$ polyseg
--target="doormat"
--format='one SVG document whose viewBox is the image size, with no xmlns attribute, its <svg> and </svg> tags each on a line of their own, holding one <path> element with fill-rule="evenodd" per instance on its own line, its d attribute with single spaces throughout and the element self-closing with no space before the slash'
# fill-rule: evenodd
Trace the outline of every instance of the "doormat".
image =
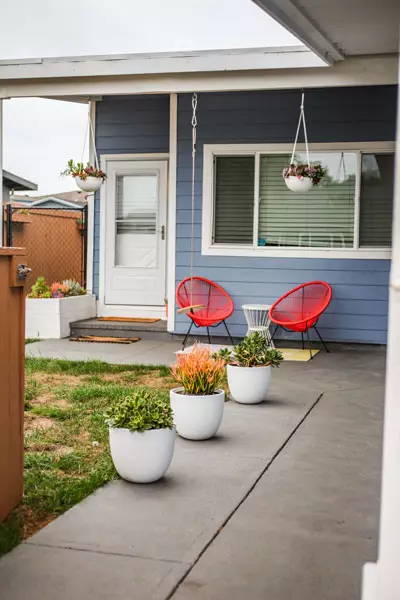
<svg viewBox="0 0 400 600">
<path fill-rule="evenodd" d="M 80 336 L 82 337 L 70 338 L 70 341 L 79 342 L 91 342 L 106 343 L 125 344 L 129 344 L 134 343 L 142 339 L 138 337 L 113 337 L 91 336 Z"/>
<path fill-rule="evenodd" d="M 128 317 L 97 317 L 96 321 L 115 322 L 121 322 L 144 323 L 154 323 L 160 321 L 160 319 L 158 318 L 144 318 L 138 317 L 134 318 Z"/>
<path fill-rule="evenodd" d="M 284 360 L 289 361 L 301 361 L 306 362 L 311 359 L 310 354 L 310 349 L 287 348 L 276 348 L 283 354 Z M 320 350 L 318 349 L 311 349 L 312 356 L 314 357 Z"/>
</svg>

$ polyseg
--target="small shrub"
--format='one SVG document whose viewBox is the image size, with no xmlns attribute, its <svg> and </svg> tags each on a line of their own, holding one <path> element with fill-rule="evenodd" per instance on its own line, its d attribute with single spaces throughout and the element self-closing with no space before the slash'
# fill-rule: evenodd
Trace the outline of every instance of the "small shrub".
<svg viewBox="0 0 400 600">
<path fill-rule="evenodd" d="M 105 413 L 106 422 L 110 427 L 117 428 L 125 428 L 131 431 L 138 431 L 140 432 L 153 429 L 167 428 L 171 429 L 173 426 L 173 415 L 169 400 L 166 395 L 143 389 L 137 389 L 129 396 L 115 402 Z"/>
<path fill-rule="evenodd" d="M 186 353 L 178 354 L 176 364 L 171 368 L 171 372 L 176 381 L 182 385 L 184 389 L 184 393 L 190 395 L 213 395 L 220 387 L 224 378 L 225 368 L 225 363 L 223 359 L 217 356 L 213 356 L 208 348 L 195 345 L 193 349 L 190 353 Z"/>
<path fill-rule="evenodd" d="M 66 290 L 65 294 L 63 295 L 68 296 L 75 296 L 82 295 L 86 294 L 86 291 L 76 280 L 72 279 L 67 279 L 62 282 L 62 284 Z"/>
<path fill-rule="evenodd" d="M 309 166 L 308 164 L 292 164 L 288 167 L 283 170 L 282 175 L 284 179 L 290 176 L 303 177 L 307 177 L 312 179 L 313 185 L 317 185 L 325 175 L 327 170 L 322 167 L 320 163 L 314 163 Z"/>
<path fill-rule="evenodd" d="M 226 363 L 238 366 L 247 367 L 266 366 L 279 367 L 283 359 L 282 353 L 275 349 L 268 347 L 266 340 L 259 332 L 254 332 L 242 340 L 238 345 L 234 346 L 233 350 L 223 349 L 213 355 Z"/>
<path fill-rule="evenodd" d="M 29 298 L 51 298 L 51 289 L 47 284 L 44 277 L 42 276 L 37 278 L 36 282 L 32 285 L 30 293 L 28 295 Z"/>
<path fill-rule="evenodd" d="M 81 162 L 74 163 L 73 159 L 68 160 L 67 168 L 60 175 L 70 175 L 73 177 L 78 177 L 83 180 L 90 176 L 100 178 L 104 181 L 107 177 L 105 172 L 87 163 L 86 166 Z"/>
</svg>

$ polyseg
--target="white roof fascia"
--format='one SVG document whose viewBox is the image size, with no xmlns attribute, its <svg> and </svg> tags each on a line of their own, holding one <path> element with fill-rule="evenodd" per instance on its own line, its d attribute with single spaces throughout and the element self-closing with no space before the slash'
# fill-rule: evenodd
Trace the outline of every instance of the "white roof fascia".
<svg viewBox="0 0 400 600">
<path fill-rule="evenodd" d="M 279 89 L 299 89 L 304 88 L 385 85 L 395 85 L 398 81 L 398 55 L 374 55 L 351 57 L 336 63 L 332 67 L 295 69 L 280 69 L 228 72 L 184 73 L 134 76 L 104 77 L 92 77 L 14 80 L 0 80 L 0 98 L 27 97 L 48 97 L 64 99 L 84 96 L 88 97 L 120 95 L 185 93 L 198 92 L 218 92 Z"/>
<path fill-rule="evenodd" d="M 324 62 L 311 51 L 303 46 L 290 46 L 286 47 L 264 48 L 165 53 L 88 56 L 11 60 L 0 60 L 0 80 L 11 80 L 30 79 L 136 75 L 149 75 L 169 73 L 185 73 L 235 71 L 261 69 L 275 69 L 300 68 L 324 66 Z"/>
<path fill-rule="evenodd" d="M 318 27 L 309 16 L 296 7 L 292 0 L 251 0 L 296 37 L 325 62 L 328 64 L 332 64 L 337 61 L 343 60 L 345 56 Z"/>
</svg>

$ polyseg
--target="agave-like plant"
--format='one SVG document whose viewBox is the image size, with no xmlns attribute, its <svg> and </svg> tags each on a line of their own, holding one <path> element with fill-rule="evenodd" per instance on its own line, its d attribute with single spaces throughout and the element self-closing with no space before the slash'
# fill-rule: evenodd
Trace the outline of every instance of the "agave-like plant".
<svg viewBox="0 0 400 600">
<path fill-rule="evenodd" d="M 172 366 L 171 372 L 176 381 L 182 385 L 184 389 L 184 393 L 188 395 L 213 395 L 220 387 L 224 378 L 225 368 L 225 363 L 223 359 L 218 357 L 214 357 L 208 348 L 196 344 L 191 352 L 178 354 L 176 364 Z"/>
</svg>

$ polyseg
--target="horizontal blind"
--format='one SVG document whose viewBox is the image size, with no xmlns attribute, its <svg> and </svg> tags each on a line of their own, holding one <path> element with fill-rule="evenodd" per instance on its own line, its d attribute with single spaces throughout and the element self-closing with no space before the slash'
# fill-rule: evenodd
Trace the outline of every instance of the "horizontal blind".
<svg viewBox="0 0 400 600">
<path fill-rule="evenodd" d="M 393 205 L 394 167 L 394 154 L 363 154 L 362 159 L 360 205 L 360 247 L 391 247 Z"/>
<path fill-rule="evenodd" d="M 290 163 L 290 155 L 276 154 L 260 156 L 260 192 L 258 245 L 263 246 L 344 247 L 353 247 L 354 229 L 354 207 L 356 158 L 354 153 L 319 153 L 312 156 L 312 160 L 318 160 L 327 169 L 327 173 L 321 183 L 306 193 L 291 192 L 287 187 L 282 176 L 282 170 Z M 305 162 L 305 157 L 297 155 L 296 163 Z"/>
<path fill-rule="evenodd" d="M 254 178 L 255 160 L 254 156 L 217 156 L 215 160 L 214 170 L 215 178 L 214 242 L 215 243 L 252 244 L 253 240 L 254 185 Z"/>
<path fill-rule="evenodd" d="M 136 174 L 134 175 L 119 175 L 116 179 L 116 225 L 117 233 L 123 234 L 127 233 L 155 234 L 156 230 L 158 199 L 158 176 L 155 174 L 146 175 Z"/>
</svg>

